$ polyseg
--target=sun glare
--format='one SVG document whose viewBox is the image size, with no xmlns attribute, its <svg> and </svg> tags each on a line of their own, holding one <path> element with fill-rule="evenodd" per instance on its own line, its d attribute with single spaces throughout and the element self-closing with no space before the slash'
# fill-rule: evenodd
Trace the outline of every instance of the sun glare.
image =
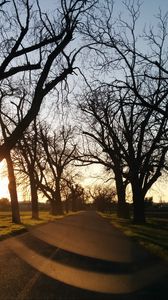
<svg viewBox="0 0 168 300">
<path fill-rule="evenodd" d="M 2 161 L 0 164 L 0 198 L 5 197 L 9 198 L 8 185 L 8 179 L 7 175 L 6 166 L 5 162 Z"/>
</svg>

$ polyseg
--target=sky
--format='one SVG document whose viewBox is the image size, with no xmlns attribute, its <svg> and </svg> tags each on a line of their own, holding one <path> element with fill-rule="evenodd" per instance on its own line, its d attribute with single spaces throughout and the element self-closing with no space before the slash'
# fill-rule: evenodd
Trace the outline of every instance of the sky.
<svg viewBox="0 0 168 300">
<path fill-rule="evenodd" d="M 142 30 L 145 24 L 147 25 L 151 24 L 152 25 L 156 22 L 154 16 L 157 14 L 159 7 L 164 14 L 167 10 L 168 12 L 168 1 L 166 0 L 140 0 L 141 4 L 142 2 L 141 11 L 141 15 L 139 23 L 139 27 L 140 31 Z M 41 6 L 44 10 L 51 11 L 55 8 L 55 4 L 56 4 L 58 0 L 39 0 L 39 2 Z M 122 0 L 115 0 L 114 3 L 114 13 L 115 11 L 117 15 L 119 13 L 117 12 L 122 12 L 124 15 Z M 105 1 L 103 0 L 98 0 L 103 3 Z"/>
<path fill-rule="evenodd" d="M 144 21 L 148 23 L 153 21 L 153 15 L 155 15 L 158 10 L 159 6 L 163 12 L 164 12 L 168 11 L 168 1 L 166 0 L 143 0 L 145 1 L 141 1 L 142 5 L 142 12 L 141 14 Z M 39 2 L 43 8 L 47 10 L 51 10 L 55 7 L 55 3 L 59 0 L 39 0 Z M 115 5 L 115 10 L 118 11 L 123 11 L 122 0 L 116 0 L 114 1 Z M 101 0 L 102 2 L 105 0 Z"/>
<path fill-rule="evenodd" d="M 138 27 L 140 32 L 143 30 L 144 26 L 154 25 L 156 24 L 156 20 L 153 16 L 157 14 L 159 7 L 164 14 L 168 9 L 168 1 L 166 0 L 144 0 L 142 6 L 141 11 L 141 15 Z M 163 200 L 163 201 L 167 200 L 168 202 L 168 183 L 164 180 L 166 179 L 161 179 L 159 184 L 159 182 L 158 182 L 154 185 L 151 191 L 151 195 L 154 195 L 154 200 L 157 201 Z M 2 168 L 3 163 L 1 163 L 0 166 L 0 197 L 8 197 L 8 181 L 7 177 L 4 177 L 2 170 L 3 170 L 3 166 Z M 94 168 L 97 170 L 93 173 L 91 168 L 86 177 L 85 175 L 83 179 L 83 183 L 86 187 L 90 184 L 94 184 L 98 182 L 102 182 L 102 178 L 96 182 L 95 178 L 95 174 L 98 174 L 100 177 L 103 171 L 99 172 L 100 168 Z M 55 4 L 59 0 L 39 0 L 40 5 L 41 5 L 44 9 L 53 11 Z M 124 16 L 124 13 L 123 8 L 121 0 L 116 0 L 115 3 L 115 12 L 122 12 Z M 90 177 L 90 179 L 87 178 Z"/>
<path fill-rule="evenodd" d="M 155 16 L 158 14 L 160 8 L 163 14 L 167 12 L 168 10 L 168 1 L 166 0 L 145 0 L 140 2 L 142 3 L 141 10 L 140 18 L 137 25 L 137 27 L 140 34 L 143 31 L 144 27 L 148 28 L 148 26 L 155 26 L 157 21 Z M 164 178 L 166 177 L 162 177 L 162 178 L 158 180 L 158 182 L 154 184 L 149 194 L 149 195 L 153 195 L 154 199 L 154 201 L 158 202 L 161 201 L 168 201 L 168 181 Z M 93 166 L 95 167 L 90 167 L 88 173 L 84 177 L 82 183 L 86 186 L 95 184 L 99 183 L 102 184 L 101 173 L 102 175 L 102 170 L 97 167 Z M 114 13 L 117 15 L 119 11 L 120 12 L 124 15 L 122 0 L 115 0 L 114 3 Z M 44 0 L 40 0 L 41 5 L 46 9 L 50 9 L 55 6 L 54 5 L 55 1 L 53 0 L 47 0 L 47 2 Z M 99 179 L 95 180 L 95 174 L 99 175 Z M 103 2 L 105 0 L 101 0 L 103 4 Z"/>
</svg>

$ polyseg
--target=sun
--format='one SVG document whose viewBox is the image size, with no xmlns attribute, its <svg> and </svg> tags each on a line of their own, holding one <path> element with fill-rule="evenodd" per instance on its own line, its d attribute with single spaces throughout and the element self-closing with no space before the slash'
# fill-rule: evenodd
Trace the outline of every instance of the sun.
<svg viewBox="0 0 168 300">
<path fill-rule="evenodd" d="M 6 197 L 4 198 L 9 198 L 8 184 L 8 180 L 7 173 L 6 165 L 5 161 L 1 161 L 3 162 L 0 162 L 0 198 Z"/>
</svg>

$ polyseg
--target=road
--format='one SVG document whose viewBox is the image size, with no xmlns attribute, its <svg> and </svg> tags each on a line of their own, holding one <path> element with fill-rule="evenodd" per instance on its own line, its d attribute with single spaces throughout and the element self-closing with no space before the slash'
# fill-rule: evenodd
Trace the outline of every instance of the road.
<svg viewBox="0 0 168 300">
<path fill-rule="evenodd" d="M 95 212 L 90 211 L 78 214 L 73 216 L 69 216 L 53 222 L 33 228 L 29 232 L 7 240 L 0 242 L 0 300 L 77 300 L 100 299 L 119 299 L 123 300 L 150 299 L 165 299 L 168 289 L 166 282 L 168 282 L 168 269 L 166 265 L 157 258 L 147 253 L 144 249 L 128 238 L 106 220 L 101 217 Z"/>
</svg>

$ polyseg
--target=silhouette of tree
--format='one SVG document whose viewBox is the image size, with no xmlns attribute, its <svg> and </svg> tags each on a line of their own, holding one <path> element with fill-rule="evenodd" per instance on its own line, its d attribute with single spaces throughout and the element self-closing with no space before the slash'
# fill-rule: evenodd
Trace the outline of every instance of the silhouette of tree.
<svg viewBox="0 0 168 300">
<path fill-rule="evenodd" d="M 62 214 L 63 212 L 61 197 L 61 183 L 63 176 L 63 174 L 68 165 L 74 160 L 74 156 L 76 149 L 76 144 L 73 143 L 73 128 L 69 127 L 69 128 L 62 127 L 56 131 L 50 131 L 49 128 L 43 126 L 40 130 L 39 139 L 40 143 L 44 150 L 43 159 L 42 165 L 39 160 L 38 165 L 40 171 L 40 178 L 39 185 L 41 189 L 45 196 L 49 199 L 51 206 L 51 210 L 52 214 Z"/>
<path fill-rule="evenodd" d="M 15 145 L 22 135 L 25 130 L 37 115 L 39 111 L 44 98 L 60 83 L 66 80 L 68 75 L 74 73 L 74 63 L 77 55 L 81 48 L 81 43 L 79 47 L 73 42 L 77 34 L 78 27 L 81 19 L 88 9 L 94 5 L 95 1 L 74 0 L 70 1 L 60 0 L 59 4 L 59 8 L 52 16 L 42 11 L 38 0 L 34 1 L 28 0 L 14 0 L 10 1 L 5 1 L 1 2 L 0 17 L 1 15 L 0 34 L 0 85 L 1 91 L 7 91 L 9 82 L 13 92 L 17 87 L 22 90 L 22 86 L 27 91 L 25 96 L 28 100 L 29 104 L 24 112 L 23 117 L 12 131 L 8 137 L 0 146 L 0 160 L 2 160 L 5 156 Z M 3 105 L 8 105 L 15 101 L 15 97 L 12 95 L 7 100 L 5 97 Z"/>
<path fill-rule="evenodd" d="M 94 201 L 94 204 L 97 210 L 103 212 L 111 212 L 112 210 L 116 205 L 115 199 L 116 195 L 116 190 L 114 189 L 110 189 L 109 187 L 101 186 L 96 186 L 91 194 L 91 195 Z"/>
<path fill-rule="evenodd" d="M 114 136 L 113 130 L 117 132 L 122 135 L 119 124 L 113 120 L 116 112 L 112 110 L 115 103 L 110 95 L 110 91 L 106 90 L 97 89 L 84 95 L 83 102 L 81 98 L 80 100 L 79 107 L 86 117 L 84 121 L 87 125 L 86 129 L 82 132 L 89 138 L 87 139 L 88 148 L 85 153 L 78 159 L 86 163 L 92 163 L 100 164 L 105 166 L 106 170 L 110 170 L 114 175 L 114 179 L 116 183 L 116 187 L 118 198 L 118 217 L 128 218 L 129 216 L 128 206 L 125 200 L 125 191 L 128 181 L 125 173 L 124 172 L 125 162 L 123 158 L 122 152 Z M 92 140 L 94 145 L 89 146 L 90 140 Z"/>
<path fill-rule="evenodd" d="M 143 35 L 138 35 L 136 26 L 140 15 L 141 7 L 140 1 L 132 2 L 124 0 L 123 5 L 125 15 L 120 14 L 116 18 L 113 13 L 114 7 L 113 1 L 106 0 L 95 14 L 90 14 L 89 19 L 82 31 L 85 36 L 92 44 L 90 51 L 97 55 L 93 65 L 91 61 L 89 61 L 95 72 L 95 77 L 97 76 L 99 86 L 108 86 L 115 98 L 119 112 L 117 114 L 114 103 L 113 110 L 108 116 L 112 115 L 116 112 L 115 118 L 115 124 L 121 125 L 121 129 L 113 136 L 119 148 L 126 163 L 126 178 L 131 182 L 134 202 L 134 222 L 145 222 L 144 207 L 144 196 L 148 190 L 161 174 L 164 164 L 167 148 L 167 101 L 168 91 L 167 62 L 168 14 L 163 15 L 160 10 L 157 16 L 158 24 L 156 28 L 152 28 L 148 31 L 144 31 Z M 105 74 L 104 81 L 99 75 L 101 69 L 101 75 Z M 143 43 L 143 50 L 141 46 Z"/>
<path fill-rule="evenodd" d="M 136 99 L 129 91 L 123 96 L 119 90 L 118 94 L 115 90 L 108 89 L 104 90 L 104 87 L 98 89 L 84 97 L 84 102 L 81 106 L 82 111 L 88 116 L 90 121 L 88 128 L 84 133 L 101 146 L 101 147 L 111 161 L 111 163 L 106 160 L 106 164 L 108 162 L 115 175 L 117 194 L 124 182 L 124 178 L 131 183 L 133 196 L 134 212 L 134 221 L 140 223 L 145 221 L 144 198 L 147 192 L 153 184 L 159 177 L 164 166 L 165 159 L 168 149 L 168 145 L 167 132 L 168 134 L 167 120 L 165 116 L 159 115 L 151 109 L 136 106 Z M 121 180 L 119 180 L 118 173 L 120 174 Z M 96 161 L 101 160 L 98 157 Z"/>
<path fill-rule="evenodd" d="M 9 181 L 8 186 L 8 188 L 10 196 L 11 204 L 12 218 L 12 222 L 18 224 L 20 224 L 21 223 L 19 207 L 17 191 L 16 179 L 15 176 L 13 159 L 11 150 L 10 150 L 6 153 L 5 157 L 7 165 L 8 181 Z M 5 121 L 6 121 L 5 117 L 4 119 L 1 113 L 0 116 L 0 125 L 3 141 L 6 142 L 8 137 L 8 133 L 9 135 L 10 133 L 9 129 L 7 125 L 9 125 L 9 121 L 8 119 L 6 123 Z M 1 93 L 1 100 L 3 99 L 4 95 L 5 94 Z M 0 108 L 2 104 L 2 101 L 0 101 Z"/>
<path fill-rule="evenodd" d="M 38 219 L 39 217 L 38 196 L 38 179 L 37 181 L 38 173 L 38 160 L 40 160 L 41 153 L 39 148 L 38 137 L 38 127 L 39 129 L 38 121 L 35 119 L 31 125 L 24 133 L 20 141 L 18 142 L 16 147 L 14 148 L 15 152 L 15 166 L 17 170 L 18 177 L 20 177 L 21 173 L 26 175 L 28 179 L 30 188 L 30 192 L 32 211 L 32 218 L 34 219 Z M 19 182 L 23 185 L 23 180 L 25 181 L 25 176 L 24 179 Z"/>
</svg>

